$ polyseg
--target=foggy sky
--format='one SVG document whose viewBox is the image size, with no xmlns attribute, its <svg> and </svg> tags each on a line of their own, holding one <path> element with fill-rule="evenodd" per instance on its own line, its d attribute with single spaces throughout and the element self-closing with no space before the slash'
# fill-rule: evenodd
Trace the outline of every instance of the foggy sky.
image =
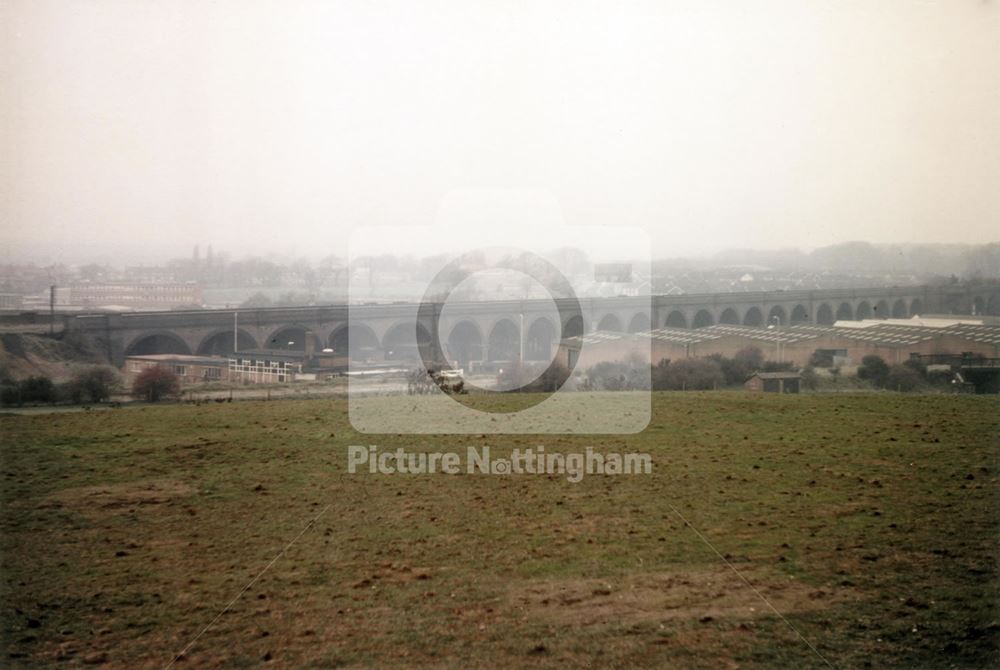
<svg viewBox="0 0 1000 670">
<path fill-rule="evenodd" d="M 195 242 L 239 254 L 342 255 L 347 234 L 360 225 L 431 225 L 449 194 L 478 189 L 537 191 L 556 202 L 567 225 L 630 225 L 646 229 L 657 257 L 699 253 L 725 247 L 815 247 L 857 238 L 878 242 L 988 242 L 1000 235 L 1000 7 L 987 0 L 829 0 L 590 3 L 439 2 L 8 1 L 0 5 L 0 259 L 154 260 L 189 254 Z"/>
</svg>

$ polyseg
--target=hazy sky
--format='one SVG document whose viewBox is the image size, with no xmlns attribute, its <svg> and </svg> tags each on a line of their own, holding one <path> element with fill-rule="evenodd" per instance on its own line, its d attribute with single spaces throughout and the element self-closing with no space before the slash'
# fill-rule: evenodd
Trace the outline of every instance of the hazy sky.
<svg viewBox="0 0 1000 670">
<path fill-rule="evenodd" d="M 567 225 L 624 224 L 647 230 L 657 256 L 697 253 L 724 247 L 820 246 L 841 241 L 987 242 L 1000 237 L 1000 5 L 988 0 L 834 0 L 559 3 L 485 2 L 259 2 L 0 0 L 0 227 L 0 258 L 154 260 L 189 253 L 195 241 L 234 253 L 343 254 L 344 239 L 359 224 L 432 225 L 447 195 L 477 189 L 534 191 L 556 202 Z"/>
</svg>

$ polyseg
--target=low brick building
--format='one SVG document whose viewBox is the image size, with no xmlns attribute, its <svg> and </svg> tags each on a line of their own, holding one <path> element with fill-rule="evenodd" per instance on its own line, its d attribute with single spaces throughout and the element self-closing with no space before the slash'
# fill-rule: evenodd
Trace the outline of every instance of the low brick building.
<svg viewBox="0 0 1000 670">
<path fill-rule="evenodd" d="M 124 370 L 126 382 L 130 385 L 141 372 L 151 367 L 164 367 L 175 373 L 183 384 L 201 383 L 217 381 L 227 381 L 229 377 L 228 369 L 229 365 L 227 359 L 222 357 L 198 356 L 174 354 L 129 355 L 126 359 Z"/>
</svg>

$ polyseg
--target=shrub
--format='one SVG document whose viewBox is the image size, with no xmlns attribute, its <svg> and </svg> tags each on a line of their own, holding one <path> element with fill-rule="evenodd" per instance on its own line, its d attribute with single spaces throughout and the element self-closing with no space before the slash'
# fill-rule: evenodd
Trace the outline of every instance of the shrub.
<svg viewBox="0 0 1000 670">
<path fill-rule="evenodd" d="M 886 362 L 880 357 L 876 355 L 868 355 L 863 358 L 857 374 L 858 378 L 868 381 L 878 388 L 884 388 L 887 382 L 890 368 Z"/>
<path fill-rule="evenodd" d="M 104 402 L 110 399 L 111 394 L 121 389 L 121 380 L 116 370 L 107 366 L 93 366 L 77 372 L 69 383 L 67 389 L 72 401 L 78 403 L 82 401 L 97 403 Z"/>
<path fill-rule="evenodd" d="M 55 384 L 48 377 L 40 376 L 34 376 L 21 381 L 18 385 L 20 397 L 20 402 L 39 402 L 48 403 L 55 402 L 57 397 Z"/>
<path fill-rule="evenodd" d="M 898 364 L 890 367 L 886 379 L 886 387 L 892 390 L 904 392 L 910 392 L 919 389 L 923 384 L 924 380 L 921 374 L 914 368 L 905 364 Z"/>
<path fill-rule="evenodd" d="M 718 362 L 707 358 L 700 359 L 692 358 L 672 362 L 665 366 L 656 377 L 657 384 L 654 388 L 658 390 L 703 390 L 717 388 L 725 383 L 725 378 Z"/>
<path fill-rule="evenodd" d="M 596 390 L 618 391 L 637 390 L 648 390 L 650 385 L 646 362 L 641 360 L 632 363 L 620 361 L 616 362 L 602 362 L 595 365 L 586 371 L 585 388 Z"/>
<path fill-rule="evenodd" d="M 167 368 L 159 366 L 155 366 L 143 370 L 136 378 L 132 387 L 132 396 L 151 402 L 157 402 L 164 398 L 180 395 L 180 383 L 176 374 Z"/>
<path fill-rule="evenodd" d="M 804 388 L 811 390 L 815 390 L 819 384 L 819 376 L 812 366 L 806 366 L 801 373 L 801 382 Z"/>
<path fill-rule="evenodd" d="M 747 347 L 737 352 L 733 358 L 727 358 L 719 354 L 713 354 L 707 358 L 718 364 L 724 377 L 724 384 L 728 386 L 736 386 L 741 385 L 755 372 L 762 369 L 765 365 L 764 355 L 760 349 L 755 347 Z"/>
</svg>

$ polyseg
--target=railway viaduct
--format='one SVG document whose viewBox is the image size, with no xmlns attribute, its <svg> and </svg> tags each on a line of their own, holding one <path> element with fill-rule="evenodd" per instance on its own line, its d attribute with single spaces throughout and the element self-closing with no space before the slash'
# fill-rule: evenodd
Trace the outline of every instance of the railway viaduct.
<svg viewBox="0 0 1000 670">
<path fill-rule="evenodd" d="M 325 305 L 301 307 L 66 315 L 65 330 L 80 335 L 116 365 L 122 365 L 127 355 L 161 353 L 225 355 L 237 348 L 304 349 L 308 340 L 311 346 L 347 353 L 349 341 L 352 357 L 399 359 L 415 354 L 406 345 L 415 338 L 421 342 L 440 342 L 453 360 L 510 360 L 513 347 L 524 346 L 525 359 L 544 360 L 559 338 L 599 330 L 638 332 L 660 327 L 697 328 L 719 323 L 758 326 L 798 324 L 831 324 L 835 321 L 880 318 L 905 318 L 922 314 L 1000 314 L 1000 283 L 975 286 L 957 285 L 690 295 L 580 299 L 580 312 L 563 323 L 554 323 L 550 301 L 502 301 L 452 304 L 442 313 L 440 303 L 420 313 L 416 304 Z"/>
</svg>

